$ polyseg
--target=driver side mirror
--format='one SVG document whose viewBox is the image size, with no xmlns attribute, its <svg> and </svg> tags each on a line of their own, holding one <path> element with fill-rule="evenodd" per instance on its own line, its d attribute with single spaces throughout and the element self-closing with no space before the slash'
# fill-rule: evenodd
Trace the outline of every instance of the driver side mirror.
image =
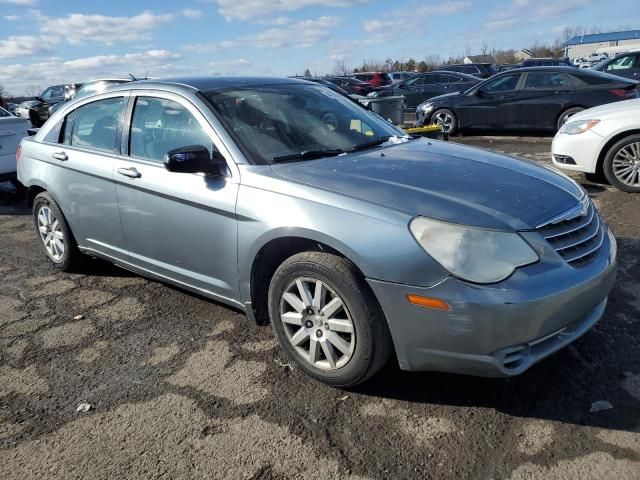
<svg viewBox="0 0 640 480">
<path fill-rule="evenodd" d="M 481 98 L 486 97 L 487 93 L 487 92 L 480 88 L 475 91 L 475 96 L 477 96 Z"/>
<path fill-rule="evenodd" d="M 201 145 L 194 145 L 173 149 L 165 154 L 164 163 L 166 170 L 179 173 L 202 173 L 214 176 L 226 176 L 227 170 L 227 166 L 221 154 L 216 151 L 210 153 L 208 149 Z"/>
</svg>

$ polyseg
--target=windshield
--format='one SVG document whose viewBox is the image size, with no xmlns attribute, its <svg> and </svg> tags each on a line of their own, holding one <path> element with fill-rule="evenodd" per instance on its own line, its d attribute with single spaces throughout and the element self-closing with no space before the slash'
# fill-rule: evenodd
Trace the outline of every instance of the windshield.
<svg viewBox="0 0 640 480">
<path fill-rule="evenodd" d="M 310 85 L 294 85 L 288 84 L 218 90 L 204 94 L 218 116 L 239 145 L 256 163 L 272 163 L 282 161 L 298 160 L 330 156 L 380 145 L 392 137 L 407 137 L 404 132 L 377 115 L 368 111 L 350 99 L 325 87 Z"/>
</svg>

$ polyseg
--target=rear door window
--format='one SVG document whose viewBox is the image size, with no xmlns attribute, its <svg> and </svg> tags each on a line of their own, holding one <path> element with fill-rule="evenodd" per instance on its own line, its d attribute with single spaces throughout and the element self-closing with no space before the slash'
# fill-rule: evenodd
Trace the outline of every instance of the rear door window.
<svg viewBox="0 0 640 480">
<path fill-rule="evenodd" d="M 129 142 L 129 148 L 130 156 L 162 163 L 166 153 L 177 148 L 196 145 L 203 146 L 211 151 L 213 143 L 200 124 L 187 108 L 177 102 L 167 99 L 141 96 L 137 98 L 133 112 Z"/>
<path fill-rule="evenodd" d="M 114 153 L 117 151 L 117 134 L 122 118 L 125 102 L 124 97 L 117 97 L 97 101 L 83 105 L 66 116 L 62 130 L 62 143 L 73 146 L 95 150 Z"/>
<path fill-rule="evenodd" d="M 567 89 L 573 86 L 568 75 L 552 72 L 529 72 L 523 89 L 530 91 L 551 90 Z"/>
</svg>

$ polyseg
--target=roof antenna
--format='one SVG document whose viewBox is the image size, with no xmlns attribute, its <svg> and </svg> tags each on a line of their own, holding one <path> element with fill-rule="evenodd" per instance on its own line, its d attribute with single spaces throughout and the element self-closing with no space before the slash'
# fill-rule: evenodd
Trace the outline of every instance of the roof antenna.
<svg viewBox="0 0 640 480">
<path fill-rule="evenodd" d="M 130 72 L 129 75 L 134 81 L 137 81 L 138 79 L 134 77 Z"/>
</svg>

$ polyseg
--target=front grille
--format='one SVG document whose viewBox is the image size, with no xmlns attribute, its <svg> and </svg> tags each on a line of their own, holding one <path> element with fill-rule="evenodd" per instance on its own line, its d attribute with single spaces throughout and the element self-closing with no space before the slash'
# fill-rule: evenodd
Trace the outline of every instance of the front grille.
<svg viewBox="0 0 640 480">
<path fill-rule="evenodd" d="M 549 222 L 537 228 L 553 248 L 566 262 L 575 267 L 585 265 L 596 256 L 604 241 L 604 229 L 593 203 L 587 198 L 588 205 L 586 214 L 582 215 L 579 211 L 574 215 L 570 214 L 564 219 Z"/>
</svg>

